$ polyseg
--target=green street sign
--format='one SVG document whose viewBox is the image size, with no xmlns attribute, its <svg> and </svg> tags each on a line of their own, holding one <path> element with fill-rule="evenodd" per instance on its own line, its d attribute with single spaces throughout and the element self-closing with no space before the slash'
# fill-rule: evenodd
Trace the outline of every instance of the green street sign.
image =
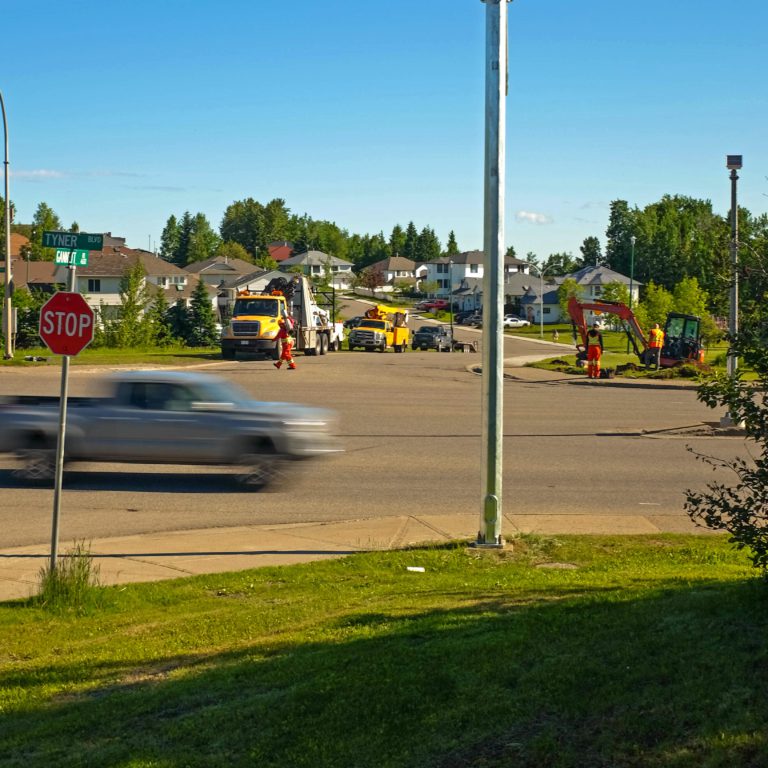
<svg viewBox="0 0 768 768">
<path fill-rule="evenodd" d="M 100 251 L 103 247 L 103 235 L 100 234 L 78 233 L 55 231 L 44 231 L 42 245 L 47 248 L 68 249 L 72 249 L 88 251 Z"/>
<path fill-rule="evenodd" d="M 55 262 L 57 264 L 64 264 L 78 266 L 88 266 L 89 251 L 76 249 L 72 250 L 67 250 L 59 249 L 56 251 Z"/>
</svg>

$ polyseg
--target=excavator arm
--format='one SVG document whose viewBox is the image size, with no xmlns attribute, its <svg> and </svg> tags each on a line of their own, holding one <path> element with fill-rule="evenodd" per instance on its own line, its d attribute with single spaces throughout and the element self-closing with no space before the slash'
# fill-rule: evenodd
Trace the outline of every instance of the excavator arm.
<svg viewBox="0 0 768 768">
<path fill-rule="evenodd" d="M 575 297 L 571 297 L 568 304 L 568 312 L 575 327 L 581 336 L 582 344 L 586 346 L 587 325 L 584 313 L 590 311 L 598 313 L 615 315 L 624 321 L 627 334 L 635 353 L 643 362 L 648 348 L 648 342 L 631 309 L 621 302 L 601 301 L 580 301 Z"/>
</svg>

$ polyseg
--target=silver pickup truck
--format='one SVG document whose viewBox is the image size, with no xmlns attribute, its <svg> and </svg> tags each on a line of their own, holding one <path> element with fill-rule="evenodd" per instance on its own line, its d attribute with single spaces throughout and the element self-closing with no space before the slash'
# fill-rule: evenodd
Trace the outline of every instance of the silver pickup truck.
<svg viewBox="0 0 768 768">
<path fill-rule="evenodd" d="M 330 411 L 296 404 L 256 401 L 230 382 L 207 374 L 172 371 L 131 371 L 115 375 L 106 380 L 112 394 L 106 397 L 68 398 L 64 461 L 119 462 L 158 464 L 232 465 L 242 466 L 241 481 L 250 488 L 258 489 L 281 480 L 290 461 L 321 456 L 342 450 L 333 432 L 335 419 Z M 59 415 L 59 397 L 0 397 L 0 453 L 14 453 L 23 463 L 16 476 L 29 480 L 51 479 L 54 474 Z"/>
</svg>

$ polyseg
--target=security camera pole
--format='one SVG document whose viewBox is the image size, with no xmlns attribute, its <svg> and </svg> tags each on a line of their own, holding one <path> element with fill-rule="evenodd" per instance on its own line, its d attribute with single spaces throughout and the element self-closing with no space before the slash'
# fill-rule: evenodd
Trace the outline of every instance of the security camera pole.
<svg viewBox="0 0 768 768">
<path fill-rule="evenodd" d="M 501 531 L 502 505 L 503 391 L 503 345 L 504 233 L 505 105 L 507 82 L 507 3 L 512 0 L 482 0 L 486 5 L 486 116 L 484 222 L 484 257 L 483 293 L 484 301 L 482 377 L 483 417 L 482 483 L 483 487 L 482 511 L 477 546 L 488 547 L 503 547 Z"/>
</svg>

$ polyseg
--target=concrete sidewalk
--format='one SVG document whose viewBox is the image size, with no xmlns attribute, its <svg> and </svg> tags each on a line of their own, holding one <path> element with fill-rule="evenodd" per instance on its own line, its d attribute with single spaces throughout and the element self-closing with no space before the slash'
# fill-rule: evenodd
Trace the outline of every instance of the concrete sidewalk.
<svg viewBox="0 0 768 768">
<path fill-rule="evenodd" d="M 371 550 L 388 550 L 429 543 L 442 543 L 454 540 L 476 541 L 480 513 L 457 515 L 408 515 L 340 522 L 273 525 L 151 533 L 93 540 L 88 545 L 100 572 L 100 583 L 111 585 L 185 577 L 195 575 L 329 559 Z M 562 534 L 649 534 L 665 532 L 696 532 L 696 527 L 679 517 L 606 515 L 532 515 L 506 515 L 501 529 L 507 538 L 519 533 Z M 49 545 L 37 545 L 0 550 L 0 601 L 29 597 L 36 592 L 40 570 L 48 565 L 50 557 Z M 60 541 L 58 554 L 65 556 L 72 543 Z"/>
</svg>

